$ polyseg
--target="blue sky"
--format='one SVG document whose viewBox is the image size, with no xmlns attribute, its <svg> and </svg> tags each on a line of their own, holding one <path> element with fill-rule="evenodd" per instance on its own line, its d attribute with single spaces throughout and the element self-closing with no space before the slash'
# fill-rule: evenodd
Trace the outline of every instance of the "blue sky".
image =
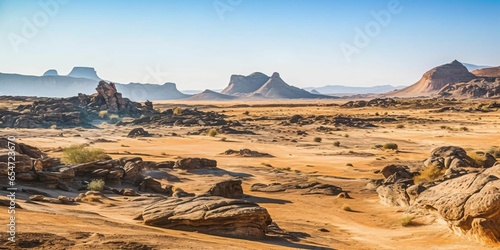
<svg viewBox="0 0 500 250">
<path fill-rule="evenodd" d="M 475 64 L 500 66 L 500 1 L 492 0 L 461 1 L 403 0 L 339 0 L 335 1 L 305 0 L 216 0 L 143 1 L 43 0 L 36 1 L 0 0 L 0 72 L 40 75 L 47 69 L 57 69 L 60 74 L 67 74 L 73 66 L 94 66 L 102 78 L 122 83 L 135 82 L 163 83 L 168 81 L 177 83 L 180 89 L 224 88 L 231 74 L 249 74 L 258 70 L 269 75 L 276 71 L 290 84 L 301 87 L 334 84 L 357 86 L 370 86 L 383 84 L 408 85 L 417 81 L 427 69 L 455 60 Z M 360 47 L 354 43 L 358 28 L 369 37 Z M 373 13 L 390 13 L 390 22 L 382 23 L 373 17 Z M 357 51 L 347 58 L 342 49 L 348 44 Z M 23 32 L 30 24 L 36 28 L 26 36 Z M 396 4 L 399 11 L 391 11 L 390 4 Z M 371 34 L 366 33 L 367 26 L 373 28 Z M 50 9 L 43 7 L 49 3 Z"/>
</svg>

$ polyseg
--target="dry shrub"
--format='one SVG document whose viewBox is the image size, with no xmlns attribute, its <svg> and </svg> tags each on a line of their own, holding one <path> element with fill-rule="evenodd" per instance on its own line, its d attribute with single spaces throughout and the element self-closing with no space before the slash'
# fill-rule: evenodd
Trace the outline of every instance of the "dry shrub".
<svg viewBox="0 0 500 250">
<path fill-rule="evenodd" d="M 109 157 L 103 149 L 88 148 L 84 145 L 73 145 L 64 149 L 63 150 L 63 163 L 68 164 L 75 164 L 86 163 L 98 160 L 101 160 Z"/>
<path fill-rule="evenodd" d="M 421 173 L 413 178 L 415 183 L 430 182 L 432 182 L 438 180 L 442 178 L 446 171 L 444 168 L 440 168 L 437 166 L 433 165 L 429 165 L 428 167 L 424 169 Z"/>
</svg>

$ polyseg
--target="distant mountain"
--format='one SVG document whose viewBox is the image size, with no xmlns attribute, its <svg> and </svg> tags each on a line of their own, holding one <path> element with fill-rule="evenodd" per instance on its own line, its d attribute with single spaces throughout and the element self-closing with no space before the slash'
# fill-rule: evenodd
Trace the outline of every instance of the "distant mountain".
<svg viewBox="0 0 500 250">
<path fill-rule="evenodd" d="M 460 82 L 468 82 L 476 78 L 475 74 L 470 73 L 468 69 L 461 63 L 456 60 L 448 64 L 442 65 L 432 69 L 424 74 L 420 80 L 416 83 L 410 86 L 403 89 L 390 92 L 383 95 L 387 96 L 402 97 L 407 97 L 430 96 L 436 93 L 446 85 L 455 83 Z"/>
<path fill-rule="evenodd" d="M 376 94 L 385 93 L 393 90 L 400 89 L 407 86 L 402 86 L 382 85 L 370 87 L 356 87 L 340 85 L 327 85 L 322 87 L 308 87 L 303 89 L 312 92 L 314 89 L 317 93 L 324 94 L 331 94 L 335 95 L 336 94 L 345 95 L 350 94 L 354 95 L 359 94 Z"/>
<path fill-rule="evenodd" d="M 462 63 L 469 71 L 473 71 L 475 70 L 487 68 L 491 68 L 491 66 L 477 65 L 466 63 Z"/>
<path fill-rule="evenodd" d="M 97 76 L 97 73 L 95 69 L 91 67 L 74 67 L 70 73 L 68 75 L 69 77 L 78 78 L 84 78 L 99 81 L 101 80 L 101 78 Z"/>
<path fill-rule="evenodd" d="M 267 82 L 258 89 L 251 94 L 252 97 L 266 98 L 285 99 L 313 98 L 325 98 L 328 96 L 316 95 L 318 94 L 313 94 L 305 90 L 289 85 L 282 80 L 279 73 L 275 72 Z"/>
<path fill-rule="evenodd" d="M 479 77 L 491 77 L 500 78 L 500 65 L 499 67 L 495 67 L 479 69 L 472 71 L 471 73 Z"/>
<path fill-rule="evenodd" d="M 237 96 L 227 95 L 215 92 L 216 91 L 209 90 L 207 89 L 201 93 L 194 95 L 186 99 L 187 100 L 193 100 L 220 101 L 224 101 L 233 100 L 238 98 Z"/>
<path fill-rule="evenodd" d="M 139 83 L 130 83 L 128 84 L 116 84 L 117 90 L 122 93 L 124 97 L 130 98 L 131 100 L 140 101 L 151 100 L 149 101 L 158 100 L 173 100 L 186 98 L 190 96 L 182 93 L 178 91 L 175 83 L 166 83 L 162 85 L 157 84 Z"/>
<path fill-rule="evenodd" d="M 34 76 L 15 74 L 0 73 L 0 95 L 27 96 L 60 97 L 68 97 L 75 96 L 79 93 L 87 94 L 91 94 L 95 93 L 95 88 L 100 80 L 90 78 L 98 78 L 97 74 L 93 68 L 89 68 L 75 67 L 70 75 L 79 77 L 65 76 L 59 76 L 55 70 L 46 71 L 43 76 Z M 187 98 L 189 96 L 178 91 L 174 83 L 166 83 L 162 85 L 152 84 L 140 84 L 136 83 L 124 84 L 117 83 L 116 86 L 123 96 L 135 101 L 156 100 L 166 100 Z"/>
<path fill-rule="evenodd" d="M 259 72 L 255 72 L 248 76 L 238 75 L 233 75 L 231 76 L 229 85 L 221 92 L 222 94 L 233 95 L 246 95 L 250 94 L 254 92 L 260 88 L 269 80 L 269 76 Z"/>
<path fill-rule="evenodd" d="M 189 95 L 193 95 L 198 94 L 204 92 L 204 90 L 178 90 L 184 94 Z M 211 89 L 209 90 L 219 93 L 224 89 Z"/>
<path fill-rule="evenodd" d="M 56 71 L 58 70 L 52 69 L 47 71 L 42 75 L 45 76 L 59 76 L 58 72 Z"/>
</svg>

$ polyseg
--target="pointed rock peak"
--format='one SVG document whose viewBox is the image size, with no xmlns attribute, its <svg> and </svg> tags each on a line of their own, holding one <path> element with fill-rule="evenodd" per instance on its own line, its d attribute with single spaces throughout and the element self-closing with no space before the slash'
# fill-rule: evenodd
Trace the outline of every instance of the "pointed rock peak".
<svg viewBox="0 0 500 250">
<path fill-rule="evenodd" d="M 201 93 L 215 93 L 217 92 L 207 89 L 206 89 Z"/>
<path fill-rule="evenodd" d="M 453 62 L 452 60 L 452 64 L 456 64 L 460 63 L 461 64 L 458 60 L 454 60 Z"/>
<path fill-rule="evenodd" d="M 272 78 L 280 78 L 280 74 L 278 72 L 274 72 L 271 77 Z"/>
</svg>

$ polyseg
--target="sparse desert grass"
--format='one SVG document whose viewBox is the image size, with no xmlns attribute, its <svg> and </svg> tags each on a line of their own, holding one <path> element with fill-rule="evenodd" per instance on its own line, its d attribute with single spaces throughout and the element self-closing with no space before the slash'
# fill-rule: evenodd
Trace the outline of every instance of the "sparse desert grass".
<svg viewBox="0 0 500 250">
<path fill-rule="evenodd" d="M 179 107 L 175 107 L 173 110 L 173 114 L 177 116 L 181 116 L 183 111 L 183 109 Z"/>
<path fill-rule="evenodd" d="M 469 128 L 465 127 L 461 127 L 460 130 L 466 132 L 470 131 L 469 130 Z"/>
<path fill-rule="evenodd" d="M 498 146 L 493 146 L 488 150 L 488 154 L 489 153 L 495 157 L 498 158 L 500 158 L 500 147 Z"/>
<path fill-rule="evenodd" d="M 104 180 L 100 179 L 93 179 L 88 185 L 88 190 L 95 191 L 102 191 L 104 188 L 105 183 Z"/>
<path fill-rule="evenodd" d="M 446 171 L 446 170 L 434 165 L 431 165 L 427 167 L 420 173 L 420 175 L 415 176 L 413 179 L 415 183 L 430 182 L 438 180 L 443 177 L 443 176 Z"/>
<path fill-rule="evenodd" d="M 342 205 L 342 210 L 349 212 L 350 212 L 354 211 L 350 208 L 351 207 L 345 204 Z"/>
<path fill-rule="evenodd" d="M 108 111 L 106 110 L 101 110 L 99 113 L 99 117 L 103 118 L 101 119 L 106 119 L 108 116 Z"/>
<path fill-rule="evenodd" d="M 73 145 L 63 149 L 63 163 L 68 164 L 73 164 L 86 163 L 107 158 L 107 155 L 103 149 L 89 148 L 84 145 Z"/>
<path fill-rule="evenodd" d="M 485 166 L 485 163 L 487 159 L 485 155 L 477 152 L 468 151 L 467 154 L 469 157 L 473 159 L 475 163 L 479 166 Z"/>
<path fill-rule="evenodd" d="M 119 120 L 119 116 L 115 114 L 111 115 L 109 117 L 110 122 L 113 124 L 118 122 Z"/>
<path fill-rule="evenodd" d="M 321 137 L 315 137 L 313 140 L 314 142 L 319 143 L 323 140 L 322 139 Z"/>
<path fill-rule="evenodd" d="M 351 163 L 346 163 L 346 166 L 353 167 L 353 164 Z"/>
<path fill-rule="evenodd" d="M 224 141 L 223 142 L 227 140 L 227 138 L 226 137 L 222 137 L 220 140 L 220 141 Z"/>
<path fill-rule="evenodd" d="M 347 134 L 344 134 L 344 137 L 347 138 L 349 137 L 349 134 L 345 133 Z"/>
<path fill-rule="evenodd" d="M 55 130 L 56 128 L 57 130 L 57 125 L 53 124 L 55 125 L 51 125 L 50 128 Z"/>
<path fill-rule="evenodd" d="M 267 163 L 263 163 L 265 162 L 261 163 L 261 165 L 271 168 L 273 168 L 273 166 L 271 164 Z"/>
<path fill-rule="evenodd" d="M 215 137 L 218 133 L 216 129 L 215 128 L 211 128 L 208 132 L 208 135 L 211 137 Z"/>
<path fill-rule="evenodd" d="M 410 226 L 413 224 L 414 216 L 410 215 L 403 215 L 403 217 L 401 219 L 401 225 L 405 227 Z"/>
<path fill-rule="evenodd" d="M 338 141 L 336 141 L 332 144 L 336 147 L 340 147 L 341 143 Z"/>
<path fill-rule="evenodd" d="M 97 195 L 88 195 L 82 198 L 82 202 L 100 202 L 102 197 Z"/>
<path fill-rule="evenodd" d="M 383 149 L 397 150 L 398 149 L 398 145 L 395 143 L 387 143 L 383 145 Z"/>
<path fill-rule="evenodd" d="M 402 124 L 399 124 L 395 127 L 398 129 L 402 129 L 406 127 Z"/>
</svg>

